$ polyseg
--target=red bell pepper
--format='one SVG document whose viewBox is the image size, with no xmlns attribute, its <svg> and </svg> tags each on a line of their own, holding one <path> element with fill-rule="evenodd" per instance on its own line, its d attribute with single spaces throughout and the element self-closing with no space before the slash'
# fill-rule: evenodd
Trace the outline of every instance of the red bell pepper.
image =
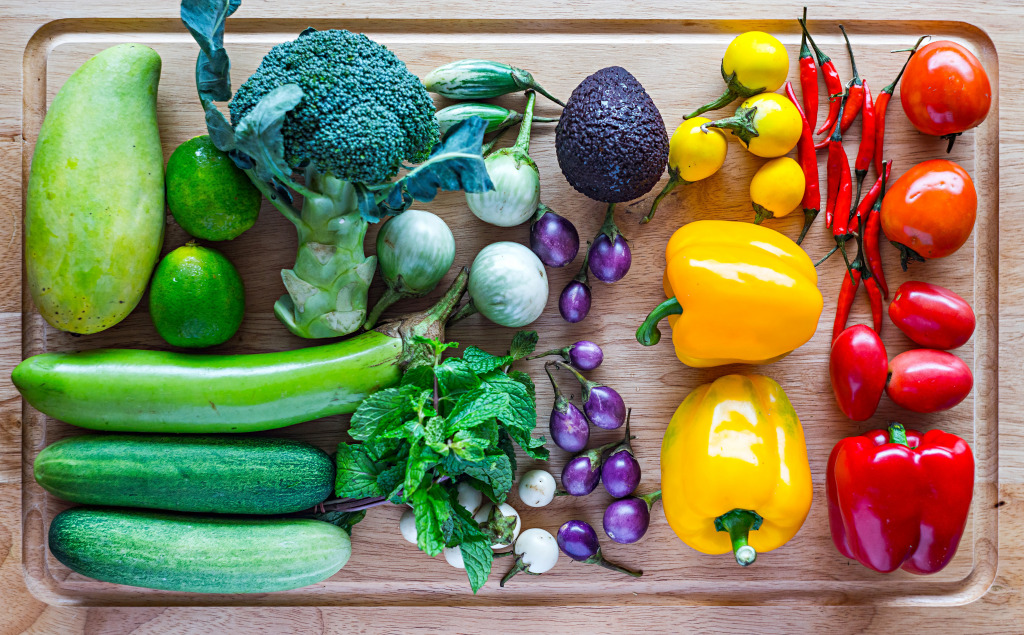
<svg viewBox="0 0 1024 635">
<path fill-rule="evenodd" d="M 844 438 L 833 449 L 827 465 L 827 492 L 830 528 L 835 545 L 843 555 L 879 572 L 888 573 L 900 568 L 915 574 L 933 574 L 944 568 L 955 554 L 965 526 L 973 495 L 974 459 L 968 444 L 957 436 L 935 429 L 923 434 L 893 422 L 887 430 L 872 430 L 861 436 Z"/>
</svg>

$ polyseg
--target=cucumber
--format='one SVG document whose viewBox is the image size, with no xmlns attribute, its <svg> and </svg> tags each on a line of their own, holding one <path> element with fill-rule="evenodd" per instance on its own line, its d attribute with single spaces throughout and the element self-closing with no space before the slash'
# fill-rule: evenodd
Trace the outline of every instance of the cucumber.
<svg viewBox="0 0 1024 635">
<path fill-rule="evenodd" d="M 419 338 L 444 339 L 444 324 L 466 290 L 468 274 L 464 269 L 434 307 L 344 341 L 325 345 L 272 353 L 229 355 L 204 355 L 156 351 L 107 349 L 74 353 L 46 353 L 27 358 L 13 370 L 12 381 L 29 404 L 48 415 L 77 426 L 105 431 L 175 433 L 234 433 L 272 429 L 335 414 L 351 413 L 372 392 L 397 384 L 405 367 L 434 353 Z"/>
<path fill-rule="evenodd" d="M 106 49 L 82 64 L 61 87 L 47 113 L 35 145 L 27 187 L 25 215 L 25 259 L 27 286 L 42 316 L 57 329 L 83 334 L 99 332 L 116 324 L 132 311 L 142 296 L 161 249 L 165 223 L 163 156 L 157 123 L 156 100 L 162 60 L 154 50 L 140 44 L 122 44 Z"/>
<path fill-rule="evenodd" d="M 307 509 L 327 499 L 332 492 L 335 471 L 334 462 L 325 452 L 309 444 L 287 439 L 223 436 L 167 436 L 115 434 L 111 435 L 83 435 L 64 439 L 45 448 L 34 462 L 34 478 L 44 489 L 62 499 L 83 504 L 147 508 L 179 511 L 236 514 L 284 514 Z"/>
<path fill-rule="evenodd" d="M 328 578 L 342 568 L 350 556 L 350 539 L 345 531 L 329 523 L 307 519 L 268 520 L 233 519 L 138 511 L 74 508 L 65 511 L 54 518 L 49 527 L 49 548 L 57 560 L 79 574 L 102 581 L 161 590 L 206 593 L 261 593 L 299 588 Z"/>
</svg>

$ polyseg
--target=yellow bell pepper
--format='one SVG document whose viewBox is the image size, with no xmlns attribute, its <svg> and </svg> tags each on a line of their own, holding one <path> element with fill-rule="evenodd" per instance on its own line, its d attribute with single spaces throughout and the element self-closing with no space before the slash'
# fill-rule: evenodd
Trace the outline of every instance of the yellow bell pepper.
<svg viewBox="0 0 1024 635">
<path fill-rule="evenodd" d="M 662 498 L 667 521 L 682 541 L 702 553 L 719 554 L 733 551 L 737 562 L 745 567 L 754 561 L 757 553 L 776 549 L 791 539 L 803 524 L 812 502 L 812 485 L 802 425 L 783 389 L 772 379 L 758 375 L 728 375 L 694 389 L 677 409 L 664 435 L 661 460 Z"/>
<path fill-rule="evenodd" d="M 815 332 L 823 305 L 813 264 L 807 254 L 789 238 L 770 228 L 743 222 L 707 220 L 689 223 L 675 232 L 667 246 L 665 280 L 667 300 L 652 311 L 636 332 L 637 341 L 648 346 L 656 344 L 661 336 L 656 322 L 669 316 L 677 357 L 690 367 L 708 367 L 733 363 L 765 364 L 780 359 L 809 340 Z"/>
</svg>

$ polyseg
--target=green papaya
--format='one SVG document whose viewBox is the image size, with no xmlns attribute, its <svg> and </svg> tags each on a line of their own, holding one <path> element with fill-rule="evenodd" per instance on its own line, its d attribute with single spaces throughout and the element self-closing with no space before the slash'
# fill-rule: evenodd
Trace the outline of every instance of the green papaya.
<svg viewBox="0 0 1024 635">
<path fill-rule="evenodd" d="M 50 106 L 39 134 L 31 164 L 25 211 L 25 253 L 27 282 L 34 302 L 45 319 L 57 329 L 84 334 L 101 331 L 121 321 L 139 302 L 161 250 L 165 226 L 163 157 L 156 118 L 156 99 L 161 66 L 160 56 L 148 46 L 128 43 L 108 48 L 88 60 L 67 79 Z"/>
</svg>

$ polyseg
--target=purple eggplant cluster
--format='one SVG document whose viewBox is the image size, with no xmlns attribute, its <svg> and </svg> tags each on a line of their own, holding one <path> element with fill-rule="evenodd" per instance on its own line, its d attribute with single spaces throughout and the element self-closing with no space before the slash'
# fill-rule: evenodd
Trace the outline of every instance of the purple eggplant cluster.
<svg viewBox="0 0 1024 635">
<path fill-rule="evenodd" d="M 559 361 L 545 363 L 545 370 L 549 377 L 554 391 L 555 401 L 549 422 L 551 436 L 559 448 L 569 452 L 578 452 L 584 449 L 589 441 L 591 424 L 604 429 L 616 429 L 622 426 L 626 418 L 626 410 L 624 402 L 620 394 L 609 386 L 589 380 L 572 364 Z M 561 391 L 552 373 L 553 368 L 559 368 L 570 371 L 581 384 L 583 411 L 568 400 Z M 592 362 L 595 358 L 582 351 L 578 356 L 586 362 Z M 581 342 L 574 346 L 584 343 L 598 348 L 590 342 Z M 571 360 L 573 356 L 571 349 L 567 355 Z"/>
<path fill-rule="evenodd" d="M 589 243 L 582 267 L 577 274 L 566 286 L 561 293 L 559 300 L 559 312 L 565 320 L 571 323 L 577 323 L 583 320 L 589 312 L 592 304 L 592 296 L 588 271 L 601 281 L 607 283 L 613 283 L 624 278 L 631 265 L 631 252 L 627 241 L 621 234 L 614 220 L 614 205 L 609 205 L 605 221 L 594 240 Z"/>
</svg>

